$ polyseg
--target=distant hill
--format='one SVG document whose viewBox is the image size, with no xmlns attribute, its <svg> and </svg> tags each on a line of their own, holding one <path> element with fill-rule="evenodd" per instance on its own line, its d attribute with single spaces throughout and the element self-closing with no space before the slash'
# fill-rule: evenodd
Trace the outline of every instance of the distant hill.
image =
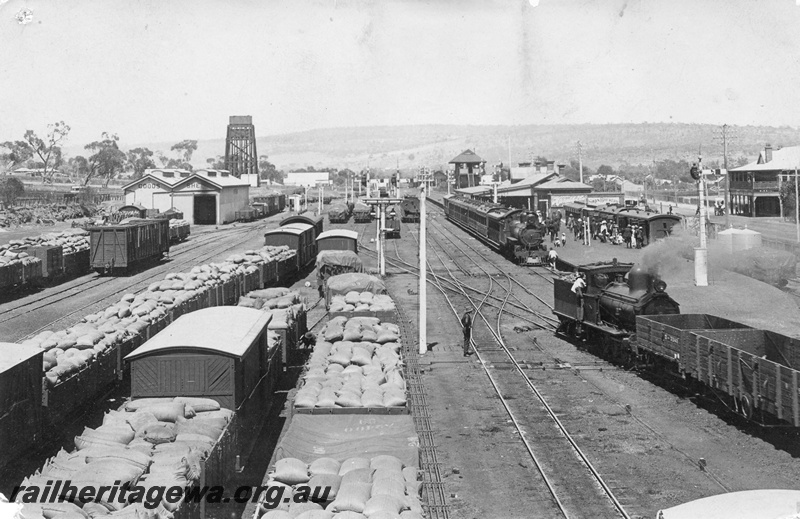
<svg viewBox="0 0 800 519">
<path fill-rule="evenodd" d="M 279 169 L 289 170 L 309 166 L 360 169 L 368 164 L 374 168 L 393 168 L 398 164 L 404 169 L 426 166 L 435 167 L 445 164 L 464 149 L 470 148 L 489 163 L 508 162 L 509 152 L 513 164 L 539 155 L 564 164 L 578 157 L 576 142 L 581 141 L 584 164 L 594 168 L 604 164 L 616 167 L 622 164 L 647 164 L 654 160 L 694 160 L 701 146 L 704 162 L 717 160 L 721 163 L 722 147 L 720 126 L 700 124 L 639 123 L 631 124 L 491 126 L 442 125 L 390 126 L 321 129 L 257 138 L 258 154 L 266 154 Z M 776 147 L 800 144 L 800 129 L 788 127 L 734 126 L 729 129 L 729 160 L 742 156 L 754 160 L 767 142 Z M 200 140 L 192 162 L 198 167 L 204 166 L 207 158 L 224 154 L 224 139 Z M 151 149 L 168 151 L 172 143 L 142 143 Z"/>
</svg>

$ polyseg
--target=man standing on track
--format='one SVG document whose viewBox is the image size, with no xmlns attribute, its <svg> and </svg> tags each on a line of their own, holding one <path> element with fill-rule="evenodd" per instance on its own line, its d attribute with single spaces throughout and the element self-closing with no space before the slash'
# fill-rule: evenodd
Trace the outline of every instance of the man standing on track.
<svg viewBox="0 0 800 519">
<path fill-rule="evenodd" d="M 465 357 L 471 354 L 470 347 L 471 336 L 472 320 L 472 309 L 467 309 L 464 313 L 461 319 L 461 323 L 463 328 L 464 341 L 463 348 L 463 354 Z"/>
</svg>

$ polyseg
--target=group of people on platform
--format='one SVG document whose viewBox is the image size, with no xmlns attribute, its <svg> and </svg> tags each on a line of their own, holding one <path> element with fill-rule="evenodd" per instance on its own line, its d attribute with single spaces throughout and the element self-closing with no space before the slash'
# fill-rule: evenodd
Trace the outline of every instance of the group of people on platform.
<svg viewBox="0 0 800 519">
<path fill-rule="evenodd" d="M 614 221 L 609 222 L 603 219 L 587 217 L 588 222 L 581 217 L 575 218 L 571 215 L 567 219 L 566 227 L 573 232 L 574 237 L 574 241 L 586 242 L 587 222 L 588 224 L 588 232 L 591 239 L 598 240 L 604 243 L 610 243 L 614 245 L 620 245 L 625 244 L 627 248 L 635 248 L 639 249 L 646 245 L 647 238 L 643 226 L 635 224 L 629 225 L 625 227 L 621 227 Z"/>
</svg>

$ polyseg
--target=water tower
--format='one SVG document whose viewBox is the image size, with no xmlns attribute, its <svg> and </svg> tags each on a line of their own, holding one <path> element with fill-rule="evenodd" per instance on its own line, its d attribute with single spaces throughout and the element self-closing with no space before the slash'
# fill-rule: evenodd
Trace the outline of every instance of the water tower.
<svg viewBox="0 0 800 519">
<path fill-rule="evenodd" d="M 230 116 L 227 131 L 225 155 L 225 168 L 234 176 L 247 180 L 253 188 L 261 185 L 258 171 L 258 158 L 254 126 L 252 122 L 252 116 Z"/>
</svg>

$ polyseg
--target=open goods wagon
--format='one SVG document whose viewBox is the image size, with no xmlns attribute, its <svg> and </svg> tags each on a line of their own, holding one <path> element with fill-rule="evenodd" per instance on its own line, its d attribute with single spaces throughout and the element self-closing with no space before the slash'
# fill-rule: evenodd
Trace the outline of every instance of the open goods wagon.
<svg viewBox="0 0 800 519">
<path fill-rule="evenodd" d="M 350 215 L 350 211 L 346 205 L 335 205 L 328 210 L 328 217 L 330 223 L 346 223 L 349 219 Z"/>
<path fill-rule="evenodd" d="M 77 346 L 74 339 L 87 331 L 62 330 L 55 335 L 67 333 L 54 340 L 54 332 L 43 332 L 15 348 L 30 347 L 31 355 L 14 362 L 11 355 L 0 355 L 0 407 L 0 428 L 0 438 L 14 438 L 14 443 L 13 455 L 0 457 L 0 468 L 40 442 L 31 439 L 49 437 L 65 423 L 111 387 L 129 376 L 124 360 L 126 356 L 182 315 L 204 308 L 225 305 L 235 305 L 244 293 L 279 283 L 277 260 L 254 264 L 257 271 L 250 274 L 237 274 L 212 286 L 208 286 L 161 313 L 160 317 L 137 320 L 132 324 L 124 324 L 114 333 L 123 332 L 123 336 L 108 342 L 104 340 L 94 346 L 92 357 L 84 362 L 43 366 L 43 360 L 37 345 L 49 350 L 44 355 L 44 361 L 50 362 L 54 353 L 53 346 L 66 350 Z M 38 381 L 24 394 L 3 389 L 13 387 L 26 387 L 19 379 L 20 370 L 26 370 L 37 375 Z M 294 348 L 297 340 L 305 331 L 305 312 L 298 315 L 297 331 L 289 342 L 284 339 L 284 347 Z M 25 434 L 19 434 L 19 421 L 32 424 Z M 87 323 L 97 323 L 98 313 L 87 317 Z M 296 268 L 296 259 L 293 253 L 289 258 L 292 268 Z M 161 285 L 155 295 L 167 289 Z M 164 285 L 175 281 L 163 281 L 155 284 Z M 89 350 L 77 352 L 84 355 Z M 64 258 L 76 256 L 71 253 Z"/>
<path fill-rule="evenodd" d="M 355 223 L 368 223 L 372 221 L 372 209 L 368 206 L 357 202 L 353 210 L 353 215 Z"/>
<path fill-rule="evenodd" d="M 355 252 L 348 250 L 320 250 L 316 258 L 317 281 L 320 297 L 325 297 L 325 288 L 326 282 L 330 277 L 346 273 L 359 273 L 363 272 L 363 265 L 359 257 Z"/>
<path fill-rule="evenodd" d="M 261 216 L 258 209 L 251 207 L 246 207 L 234 212 L 236 221 L 248 222 L 252 221 Z"/>
<path fill-rule="evenodd" d="M 293 264 L 279 265 L 279 271 L 278 276 L 282 279 L 288 275 L 297 273 L 311 264 L 314 260 L 316 256 L 315 229 L 310 225 L 298 223 L 280 227 L 266 232 L 264 235 L 265 240 L 264 244 L 272 246 L 288 246 L 290 250 L 296 251 L 296 256 L 292 258 Z"/>
<path fill-rule="evenodd" d="M 800 394 L 798 384 L 798 374 L 800 370 L 800 339 L 791 338 L 775 332 L 756 329 L 712 315 L 694 314 L 679 315 L 637 316 L 637 331 L 635 345 L 639 351 L 671 364 L 678 373 L 697 382 L 719 396 L 731 408 L 746 418 L 763 424 L 774 422 L 800 427 Z"/>
<path fill-rule="evenodd" d="M 124 224 L 105 226 L 94 226 L 87 229 L 90 233 L 90 263 L 92 268 L 101 273 L 117 273 L 128 269 L 147 260 L 158 260 L 169 250 L 169 221 L 164 219 L 154 219 L 152 220 L 137 220 Z"/>
</svg>

